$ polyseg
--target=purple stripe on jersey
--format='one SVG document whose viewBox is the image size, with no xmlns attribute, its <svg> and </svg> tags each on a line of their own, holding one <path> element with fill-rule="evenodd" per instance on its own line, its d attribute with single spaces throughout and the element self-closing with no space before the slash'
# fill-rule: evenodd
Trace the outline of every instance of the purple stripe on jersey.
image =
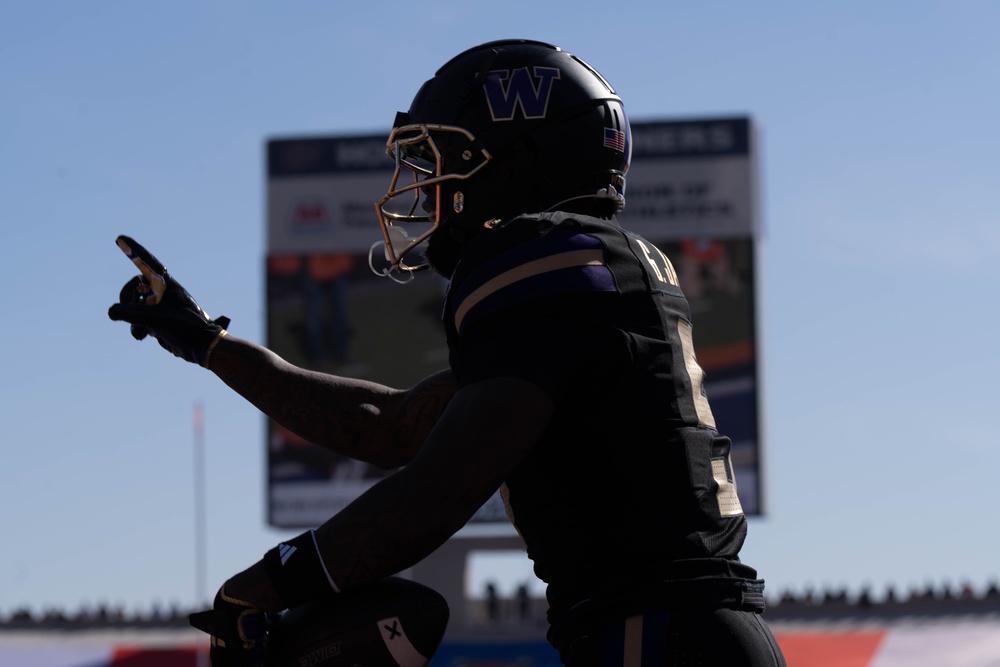
<svg viewBox="0 0 1000 667">
<path fill-rule="evenodd" d="M 566 268 L 535 275 L 518 281 L 499 289 L 480 301 L 466 313 L 460 324 L 459 334 L 481 318 L 509 307 L 540 297 L 564 294 L 594 292 L 615 292 L 617 288 L 610 270 L 605 265 L 586 265 Z"/>
<path fill-rule="evenodd" d="M 468 295 L 493 278 L 523 264 L 546 257 L 570 251 L 601 248 L 602 244 L 599 240 L 586 234 L 553 231 L 536 239 L 519 245 L 490 260 L 474 271 L 462 282 L 452 296 L 456 304 L 464 300 Z"/>
</svg>

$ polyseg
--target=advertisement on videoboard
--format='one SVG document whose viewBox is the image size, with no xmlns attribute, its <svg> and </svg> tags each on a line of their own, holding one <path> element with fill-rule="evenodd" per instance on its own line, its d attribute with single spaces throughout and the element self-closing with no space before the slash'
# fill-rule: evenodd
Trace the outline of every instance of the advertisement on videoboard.
<svg viewBox="0 0 1000 667">
<path fill-rule="evenodd" d="M 273 139 L 267 142 L 266 225 L 266 331 L 268 347 L 292 363 L 313 370 L 370 380 L 403 389 L 448 365 L 447 352 L 440 316 L 446 281 L 431 272 L 418 272 L 406 286 L 377 275 L 369 267 L 369 252 L 381 237 L 373 204 L 386 193 L 394 164 L 385 154 L 387 134 Z M 741 503 L 748 514 L 760 514 L 760 439 L 755 302 L 755 244 L 758 231 L 754 138 L 749 118 L 633 123 L 633 160 L 628 174 L 626 207 L 618 222 L 655 242 L 672 261 L 692 307 L 697 355 L 707 374 L 706 389 L 721 431 L 733 438 L 733 457 Z M 268 524 L 282 528 L 305 528 L 320 524 L 390 472 L 335 455 L 270 422 L 266 423 Z M 498 493 L 472 518 L 474 523 L 508 522 Z"/>
</svg>

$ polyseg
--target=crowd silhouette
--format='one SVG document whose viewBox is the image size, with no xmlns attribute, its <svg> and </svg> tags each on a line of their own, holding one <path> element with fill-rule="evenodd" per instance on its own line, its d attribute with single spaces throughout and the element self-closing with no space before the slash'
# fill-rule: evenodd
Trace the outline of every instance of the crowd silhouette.
<svg viewBox="0 0 1000 667">
<path fill-rule="evenodd" d="M 768 598 L 766 615 L 785 620 L 794 620 L 824 613 L 846 613 L 856 615 L 871 611 L 896 611 L 902 614 L 912 611 L 931 613 L 1000 613 L 1000 585 L 994 580 L 978 588 L 968 581 L 958 584 L 929 582 L 922 586 L 911 586 L 904 593 L 889 585 L 878 594 L 868 586 L 852 593 L 845 587 L 806 587 L 800 592 L 786 590 Z M 22 629 L 146 628 L 187 627 L 187 615 L 197 609 L 187 609 L 176 603 L 165 606 L 154 604 L 149 609 L 129 612 L 123 606 L 103 604 L 85 605 L 73 611 L 53 608 L 36 610 L 23 606 L 5 613 L 0 609 L 0 631 Z M 533 610 L 538 606 L 532 598 L 526 585 L 519 586 L 510 599 L 502 599 L 494 584 L 487 584 L 483 602 L 486 622 L 531 622 L 534 617 Z"/>
</svg>

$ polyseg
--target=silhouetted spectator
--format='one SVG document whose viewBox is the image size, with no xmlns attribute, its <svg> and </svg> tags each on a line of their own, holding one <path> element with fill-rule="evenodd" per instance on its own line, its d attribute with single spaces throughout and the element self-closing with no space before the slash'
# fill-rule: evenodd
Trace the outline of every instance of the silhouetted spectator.
<svg viewBox="0 0 1000 667">
<path fill-rule="evenodd" d="M 26 608 L 20 608 L 13 613 L 11 619 L 12 622 L 21 623 L 33 623 L 35 620 L 30 610 Z"/>
<path fill-rule="evenodd" d="M 801 601 L 797 595 L 790 589 L 785 589 L 785 591 L 781 594 L 780 599 L 780 604 L 782 605 L 797 604 Z"/>
<path fill-rule="evenodd" d="M 518 587 L 517 592 L 518 612 L 521 620 L 528 620 L 531 614 L 531 601 L 527 585 L 523 584 Z"/>
<path fill-rule="evenodd" d="M 499 617 L 499 601 L 496 587 L 491 581 L 486 587 L 487 617 L 492 621 L 496 621 Z"/>
<path fill-rule="evenodd" d="M 858 598 L 857 604 L 861 609 L 865 610 L 870 608 L 872 604 L 870 589 L 866 585 L 862 590 Z"/>
<path fill-rule="evenodd" d="M 941 595 L 941 599 L 945 600 L 949 600 L 954 599 L 954 592 L 950 583 L 950 582 L 946 581 L 942 584 Z"/>
</svg>

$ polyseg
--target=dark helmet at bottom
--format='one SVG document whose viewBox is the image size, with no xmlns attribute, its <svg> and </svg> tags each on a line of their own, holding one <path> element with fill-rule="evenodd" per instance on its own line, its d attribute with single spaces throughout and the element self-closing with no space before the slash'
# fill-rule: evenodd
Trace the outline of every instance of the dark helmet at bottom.
<svg viewBox="0 0 1000 667">
<path fill-rule="evenodd" d="M 419 90 L 407 112 L 398 113 L 386 149 L 397 165 L 387 193 L 376 205 L 388 259 L 398 271 L 412 271 L 426 266 L 411 251 L 438 229 L 447 230 L 452 240 L 461 243 L 498 219 L 504 220 L 520 214 L 562 209 L 610 217 L 624 206 L 625 177 L 631 157 L 631 130 L 621 100 L 607 81 L 585 61 L 555 46 L 531 40 L 502 40 L 474 47 L 452 58 Z M 431 222 L 424 232 L 411 240 L 399 227 L 404 222 Z M 410 197 L 408 207 L 400 209 L 399 196 Z M 415 215 L 419 207 L 427 214 Z"/>
</svg>

